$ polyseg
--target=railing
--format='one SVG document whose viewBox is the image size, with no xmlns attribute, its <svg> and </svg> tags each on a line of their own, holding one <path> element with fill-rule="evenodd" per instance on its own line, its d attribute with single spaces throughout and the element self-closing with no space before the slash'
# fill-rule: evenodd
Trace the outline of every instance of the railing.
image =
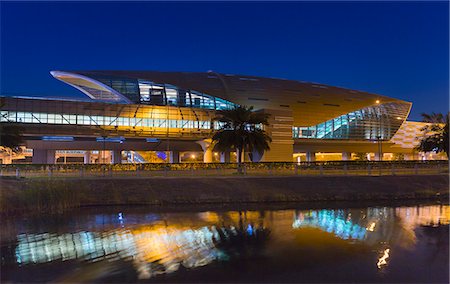
<svg viewBox="0 0 450 284">
<path fill-rule="evenodd" d="M 0 165 L 0 176 L 35 178 L 49 177 L 53 178 L 100 177 L 170 177 L 191 176 L 195 177 L 202 176 L 227 176 L 238 175 L 238 167 L 236 163 L 189 163 L 167 164 L 162 163 L 158 164 L 82 164 L 48 165 L 25 164 L 11 165 Z M 240 175 L 249 176 L 336 176 L 351 175 L 370 176 L 393 175 L 424 175 L 449 174 L 449 161 L 385 161 L 379 162 L 357 161 L 333 161 L 331 162 L 270 163 L 242 163 Z"/>
</svg>

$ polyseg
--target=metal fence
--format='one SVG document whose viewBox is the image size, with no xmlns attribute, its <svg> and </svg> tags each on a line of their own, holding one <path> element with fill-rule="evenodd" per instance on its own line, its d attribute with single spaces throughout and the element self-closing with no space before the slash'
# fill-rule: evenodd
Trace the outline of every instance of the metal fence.
<svg viewBox="0 0 450 284">
<path fill-rule="evenodd" d="M 357 161 L 334 161 L 331 162 L 272 163 L 243 163 L 240 168 L 242 173 L 238 174 L 238 165 L 234 163 L 189 163 L 167 164 L 84 164 L 48 165 L 24 164 L 20 165 L 0 165 L 0 175 L 5 176 L 33 178 L 49 177 L 53 178 L 102 177 L 108 178 L 117 177 L 173 177 L 190 176 L 194 177 L 209 176 L 231 176 L 235 175 L 256 176 L 334 176 L 351 175 L 370 176 L 393 175 L 424 175 L 449 174 L 449 161 L 383 161 L 379 162 Z"/>
</svg>

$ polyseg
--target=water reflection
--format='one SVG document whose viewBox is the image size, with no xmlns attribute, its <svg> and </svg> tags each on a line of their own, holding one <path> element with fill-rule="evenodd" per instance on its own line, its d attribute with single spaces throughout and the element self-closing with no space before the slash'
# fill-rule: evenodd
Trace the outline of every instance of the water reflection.
<svg viewBox="0 0 450 284">
<path fill-rule="evenodd" d="M 68 222 L 63 226 L 64 232 L 52 232 L 40 227 L 41 233 L 25 228 L 16 238 L 16 245 L 2 245 L 2 265 L 12 271 L 19 271 L 31 264 L 39 264 L 74 260 L 90 263 L 105 261 L 112 263 L 119 261 L 131 262 L 138 279 L 148 279 L 160 274 L 167 274 L 177 271 L 182 267 L 188 269 L 205 266 L 214 262 L 226 262 L 232 259 L 241 258 L 246 254 L 255 255 L 265 250 L 269 242 L 276 244 L 289 239 L 289 235 L 301 233 L 307 228 L 313 228 L 340 239 L 371 247 L 376 254 L 374 263 L 378 269 L 383 269 L 388 265 L 393 246 L 412 247 L 416 241 L 415 229 L 420 226 L 448 225 L 450 220 L 450 207 L 445 205 L 388 208 L 300 210 L 228 212 L 206 212 L 191 214 L 176 213 L 168 214 L 136 214 L 121 212 L 114 214 L 85 215 L 74 221 Z M 289 246 L 297 246 L 292 241 Z"/>
<path fill-rule="evenodd" d="M 387 260 L 389 257 L 389 255 L 390 249 L 385 249 L 382 256 L 379 259 L 377 263 L 377 266 L 380 270 L 383 266 L 387 265 Z"/>
<path fill-rule="evenodd" d="M 343 239 L 356 239 L 362 241 L 368 241 L 372 243 L 391 240 L 394 232 L 397 238 L 400 230 L 402 234 L 408 234 L 414 237 L 414 229 L 418 226 L 427 226 L 448 225 L 450 221 L 450 206 L 439 205 L 435 206 L 389 208 L 388 207 L 378 208 L 368 208 L 364 210 L 321 210 L 299 211 L 294 217 L 294 221 L 292 227 L 295 229 L 303 227 L 315 227 L 332 234 Z"/>
<path fill-rule="evenodd" d="M 233 226 L 217 228 L 213 226 L 194 229 L 171 226 L 138 227 L 133 229 L 120 229 L 107 232 L 90 232 L 84 231 L 73 233 L 59 234 L 21 234 L 17 237 L 18 243 L 15 251 L 16 261 L 20 265 L 36 263 L 43 263 L 58 260 L 82 259 L 93 261 L 118 258 L 131 259 L 140 278 L 149 278 L 153 275 L 175 272 L 181 264 L 186 268 L 192 268 L 206 265 L 215 260 L 227 259 L 226 253 L 218 248 L 219 244 L 240 236 L 246 238 L 255 238 L 261 234 L 265 234 L 265 229 L 248 224 L 244 231 L 237 229 Z"/>
<path fill-rule="evenodd" d="M 361 226 L 353 221 L 352 218 L 351 212 L 346 212 L 343 210 L 313 210 L 315 211 L 304 212 L 300 212 L 297 214 L 293 224 L 293 228 L 299 228 L 307 226 L 319 228 L 320 229 L 333 234 L 343 239 L 356 239 L 363 240 L 366 235 L 366 228 Z"/>
</svg>

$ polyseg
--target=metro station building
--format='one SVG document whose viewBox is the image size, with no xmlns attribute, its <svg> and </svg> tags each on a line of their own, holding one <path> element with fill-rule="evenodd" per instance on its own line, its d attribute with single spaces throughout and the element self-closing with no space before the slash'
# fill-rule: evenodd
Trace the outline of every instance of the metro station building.
<svg viewBox="0 0 450 284">
<path fill-rule="evenodd" d="M 255 110 L 270 114 L 269 125 L 265 129 L 272 139 L 269 150 L 258 161 L 277 162 L 342 160 L 351 160 L 364 155 L 370 160 L 388 160 L 400 157 L 407 159 L 442 159 L 446 156 L 430 153 L 417 153 L 414 149 L 421 135 L 423 123 L 407 121 L 412 103 L 397 99 L 365 92 L 307 82 L 210 72 L 200 73 L 176 72 L 110 71 L 51 71 L 52 76 L 84 94 L 86 98 L 58 99 L 31 97 L 1 97 L 1 122 L 19 123 L 24 129 L 24 145 L 27 149 L 21 157 L 0 156 L 3 164 L 25 161 L 41 164 L 72 161 L 88 163 L 156 162 L 144 158 L 143 152 L 155 152 L 156 161 L 176 163 L 190 161 L 195 157 L 205 162 L 232 162 L 234 153 L 216 153 L 211 138 L 218 125 L 213 121 L 216 111 L 231 108 L 237 105 L 254 106 Z"/>
</svg>

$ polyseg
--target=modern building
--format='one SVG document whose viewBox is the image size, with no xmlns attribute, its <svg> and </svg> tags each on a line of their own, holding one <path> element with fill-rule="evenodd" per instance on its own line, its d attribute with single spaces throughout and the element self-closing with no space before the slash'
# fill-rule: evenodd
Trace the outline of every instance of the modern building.
<svg viewBox="0 0 450 284">
<path fill-rule="evenodd" d="M 55 162 L 58 155 L 82 156 L 85 163 L 99 162 L 119 163 L 125 160 L 123 153 L 134 153 L 136 158 L 128 159 L 132 162 L 146 161 L 137 154 L 141 151 L 155 151 L 169 156 L 165 161 L 180 162 L 184 153 L 202 152 L 204 162 L 220 161 L 228 162 L 234 158 L 230 153 L 216 153 L 210 139 L 217 126 L 213 121 L 215 111 L 230 108 L 236 105 L 254 106 L 256 110 L 270 114 L 269 125 L 265 129 L 272 139 L 271 149 L 262 156 L 253 155 L 254 159 L 261 161 L 283 161 L 350 160 L 357 153 L 367 155 L 369 159 L 387 159 L 400 155 L 407 159 L 424 159 L 424 153 L 415 153 L 414 149 L 423 124 L 406 121 L 412 104 L 401 100 L 365 92 L 307 82 L 210 72 L 202 73 L 175 72 L 111 71 L 51 71 L 53 77 L 75 88 L 85 95 L 85 99 L 54 99 L 30 97 L 1 97 L 1 122 L 14 122 L 24 125 L 25 147 L 32 150 L 32 162 L 42 164 Z M 12 157 L 3 154 L 2 163 L 10 163 Z M 441 158 L 428 152 L 426 159 Z"/>
</svg>

